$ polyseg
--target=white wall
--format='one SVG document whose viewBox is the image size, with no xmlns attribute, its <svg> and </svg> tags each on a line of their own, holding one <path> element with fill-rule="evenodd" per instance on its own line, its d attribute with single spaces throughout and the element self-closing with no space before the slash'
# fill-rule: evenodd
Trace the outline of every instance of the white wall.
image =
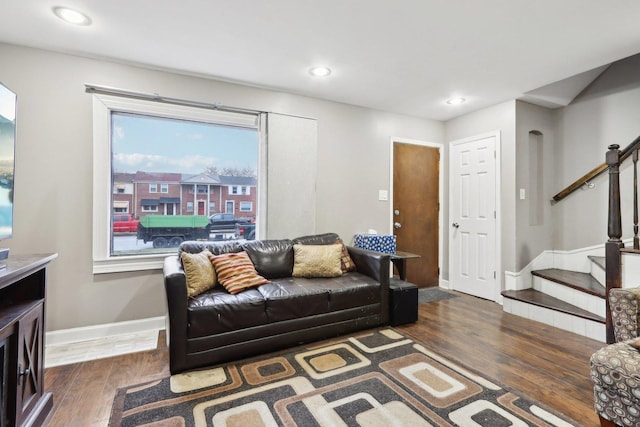
<svg viewBox="0 0 640 427">
<path fill-rule="evenodd" d="M 15 237 L 2 243 L 11 248 L 12 254 L 59 252 L 59 257 L 50 265 L 48 279 L 47 331 L 162 316 L 166 309 L 161 271 L 92 275 L 92 117 L 91 96 L 83 92 L 85 83 L 174 97 L 316 118 L 318 122 L 318 157 L 316 191 L 316 232 L 336 231 L 348 242 L 354 233 L 371 228 L 389 230 L 389 204 L 377 201 L 378 189 L 389 189 L 389 141 L 391 136 L 435 142 L 444 142 L 444 125 L 440 122 L 398 115 L 251 87 L 27 48 L 0 44 L 0 80 L 18 94 L 18 130 L 15 203 Z"/>
<path fill-rule="evenodd" d="M 554 239 L 554 209 L 557 205 L 552 206 L 550 202 L 554 194 L 554 174 L 554 161 L 556 149 L 555 140 L 555 123 L 553 111 L 546 108 L 518 101 L 516 107 L 516 199 L 515 203 L 516 233 L 516 271 L 519 271 L 545 250 L 555 249 L 556 243 Z M 529 131 L 537 131 L 543 134 L 539 138 L 542 145 L 542 158 L 538 159 L 543 170 L 541 174 L 533 179 L 538 181 L 542 195 L 541 206 L 541 212 L 539 223 L 532 221 L 531 211 L 535 204 L 534 187 L 531 177 L 530 164 L 530 158 L 536 154 L 530 152 L 529 139 Z M 520 189 L 524 189 L 524 201 L 519 198 Z"/>
<path fill-rule="evenodd" d="M 618 144 L 623 148 L 640 135 L 640 54 L 613 64 L 566 108 L 557 111 L 556 150 L 554 169 L 556 173 L 554 185 L 555 194 L 598 165 L 604 163 L 608 144 Z M 583 187 L 555 205 L 553 209 L 556 220 L 554 226 L 554 249 L 568 250 L 602 244 L 607 240 L 608 190 L 608 176 L 606 173 L 592 181 L 595 185 L 594 190 Z M 631 161 L 627 159 L 621 171 L 623 227 L 623 239 L 632 236 L 632 203 L 631 182 L 632 178 Z"/>
</svg>

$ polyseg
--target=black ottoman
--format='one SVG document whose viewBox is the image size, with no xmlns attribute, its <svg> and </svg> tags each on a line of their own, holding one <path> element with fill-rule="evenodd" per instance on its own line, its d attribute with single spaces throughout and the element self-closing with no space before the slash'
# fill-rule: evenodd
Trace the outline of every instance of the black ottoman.
<svg viewBox="0 0 640 427">
<path fill-rule="evenodd" d="M 416 322 L 418 317 L 418 287 L 414 284 L 399 280 L 391 279 L 389 288 L 390 290 L 390 298 L 389 302 L 390 308 L 390 325 L 393 326 Z"/>
</svg>

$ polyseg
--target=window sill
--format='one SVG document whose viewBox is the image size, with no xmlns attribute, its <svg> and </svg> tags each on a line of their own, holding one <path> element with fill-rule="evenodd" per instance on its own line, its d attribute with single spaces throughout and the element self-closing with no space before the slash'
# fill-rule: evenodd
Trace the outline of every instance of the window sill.
<svg viewBox="0 0 640 427">
<path fill-rule="evenodd" d="M 172 253 L 164 253 L 162 254 L 156 254 L 149 256 L 130 256 L 112 257 L 105 259 L 93 259 L 93 274 L 101 274 L 125 272 L 152 270 L 159 270 L 163 268 L 164 259 Z"/>
</svg>

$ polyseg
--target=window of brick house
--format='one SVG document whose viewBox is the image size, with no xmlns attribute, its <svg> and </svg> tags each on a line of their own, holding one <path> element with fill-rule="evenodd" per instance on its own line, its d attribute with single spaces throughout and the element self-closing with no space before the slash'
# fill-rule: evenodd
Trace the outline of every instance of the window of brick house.
<svg viewBox="0 0 640 427">
<path fill-rule="evenodd" d="M 220 176 L 237 176 L 238 171 L 253 171 L 251 178 L 258 188 L 260 144 L 264 139 L 261 134 L 259 114 L 223 111 L 116 96 L 96 94 L 94 100 L 94 172 L 98 178 L 94 180 L 94 273 L 137 270 L 158 267 L 167 253 L 176 253 L 175 244 L 184 237 L 179 235 L 174 239 L 153 239 L 152 235 L 143 236 L 113 232 L 111 221 L 112 213 L 122 208 L 114 206 L 113 192 L 119 193 L 113 186 L 113 174 L 130 174 L 133 178 L 133 196 L 129 212 L 144 223 L 144 216 L 213 215 L 218 200 L 233 210 L 233 204 L 219 200 L 223 186 Z M 251 207 L 258 203 L 259 194 L 255 194 Z"/>
</svg>

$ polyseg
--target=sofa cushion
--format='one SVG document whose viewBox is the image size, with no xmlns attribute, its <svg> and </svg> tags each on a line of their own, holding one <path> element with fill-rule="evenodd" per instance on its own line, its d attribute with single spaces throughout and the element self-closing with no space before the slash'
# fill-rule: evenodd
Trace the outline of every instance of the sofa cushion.
<svg viewBox="0 0 640 427">
<path fill-rule="evenodd" d="M 216 287 L 189 300 L 188 311 L 188 320 L 189 324 L 188 335 L 191 338 L 206 336 L 267 324 L 265 305 L 265 301 L 261 293 L 254 289 L 249 289 L 234 295 L 230 294 L 220 287 Z"/>
<path fill-rule="evenodd" d="M 368 276 L 357 272 L 351 272 L 335 278 L 314 281 L 313 284 L 326 290 L 329 294 L 330 301 L 329 310 L 336 311 L 358 307 L 362 307 L 366 305 L 377 304 L 381 303 L 381 296 L 380 283 Z"/>
<path fill-rule="evenodd" d="M 209 258 L 210 252 L 206 250 L 196 254 L 184 252 L 180 256 L 185 274 L 188 298 L 197 295 L 215 286 L 216 282 L 216 274 Z"/>
<path fill-rule="evenodd" d="M 309 282 L 316 280 L 323 281 L 327 279 L 312 279 L 296 278 L 289 277 L 274 280 L 267 284 L 258 287 L 257 291 L 261 293 L 264 299 L 268 322 L 275 322 L 321 314 L 329 312 L 329 294 L 325 288 L 309 286 Z"/>
<path fill-rule="evenodd" d="M 214 267 L 220 284 L 231 294 L 236 294 L 246 289 L 267 283 L 269 281 L 257 273 L 254 266 L 246 252 L 242 252 L 225 254 L 219 255 L 208 255 Z"/>
<path fill-rule="evenodd" d="M 293 246 L 294 250 L 294 256 L 293 277 L 306 277 L 310 278 L 317 277 L 336 277 L 342 275 L 341 263 L 342 245 L 338 244 L 326 245 L 305 245 L 297 244 Z"/>
<path fill-rule="evenodd" d="M 291 276 L 293 269 L 293 245 L 291 240 L 285 239 L 283 240 L 253 240 L 242 245 L 244 249 L 253 263 L 258 273 L 268 279 Z"/>
</svg>

